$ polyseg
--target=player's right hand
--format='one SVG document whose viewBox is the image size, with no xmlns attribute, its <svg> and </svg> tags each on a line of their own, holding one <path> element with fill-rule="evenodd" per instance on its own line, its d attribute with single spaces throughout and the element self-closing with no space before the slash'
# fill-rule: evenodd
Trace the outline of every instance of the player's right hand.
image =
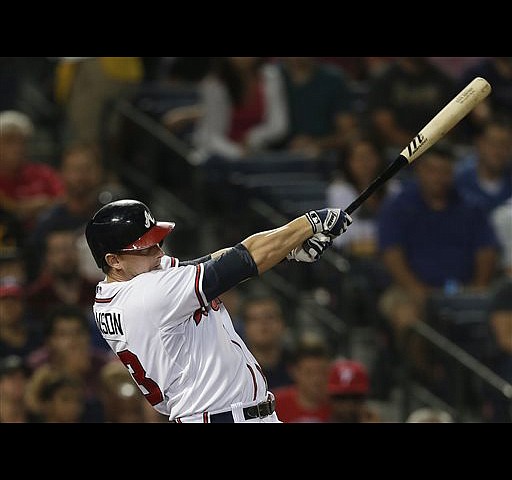
<svg viewBox="0 0 512 480">
<path fill-rule="evenodd" d="M 326 208 L 319 210 L 314 210 L 306 213 L 306 217 L 312 225 L 313 233 L 322 233 L 328 235 L 332 238 L 334 238 L 344 233 L 352 222 L 352 217 L 340 209 Z"/>
<path fill-rule="evenodd" d="M 324 251 L 332 245 L 332 238 L 329 236 L 322 233 L 317 233 L 301 244 L 303 246 L 297 247 L 288 254 L 286 258 L 289 260 L 295 260 L 299 262 L 313 263 L 319 260 Z"/>
</svg>

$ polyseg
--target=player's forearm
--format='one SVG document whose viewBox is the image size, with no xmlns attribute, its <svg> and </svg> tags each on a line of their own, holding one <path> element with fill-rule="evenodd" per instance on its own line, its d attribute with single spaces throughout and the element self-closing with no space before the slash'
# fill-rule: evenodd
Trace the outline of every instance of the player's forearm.
<svg viewBox="0 0 512 480">
<path fill-rule="evenodd" d="M 257 266 L 259 275 L 270 269 L 283 260 L 289 252 L 309 238 L 313 233 L 311 225 L 304 215 L 295 219 L 283 226 L 275 229 L 257 233 L 249 237 L 241 242 L 248 250 Z"/>
</svg>

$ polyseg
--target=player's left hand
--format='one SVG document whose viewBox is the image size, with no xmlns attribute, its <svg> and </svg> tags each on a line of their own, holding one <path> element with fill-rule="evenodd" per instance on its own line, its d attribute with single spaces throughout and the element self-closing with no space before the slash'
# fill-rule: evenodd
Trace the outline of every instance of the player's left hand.
<svg viewBox="0 0 512 480">
<path fill-rule="evenodd" d="M 319 210 L 314 210 L 306 213 L 306 217 L 311 224 L 313 232 L 315 234 L 320 232 L 330 236 L 332 238 L 337 237 L 345 232 L 352 222 L 352 219 L 349 214 L 338 208 L 327 208 Z"/>
<path fill-rule="evenodd" d="M 322 233 L 317 233 L 301 244 L 303 246 L 297 247 L 288 254 L 286 258 L 289 260 L 295 260 L 299 262 L 313 263 L 319 260 L 324 251 L 332 245 L 332 238 L 329 236 Z"/>
</svg>

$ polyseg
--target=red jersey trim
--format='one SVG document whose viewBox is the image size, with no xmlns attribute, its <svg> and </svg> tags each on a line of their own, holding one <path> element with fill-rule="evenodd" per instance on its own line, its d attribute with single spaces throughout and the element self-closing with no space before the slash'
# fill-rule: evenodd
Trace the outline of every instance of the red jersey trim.
<svg viewBox="0 0 512 480">
<path fill-rule="evenodd" d="M 195 287 L 195 292 L 198 299 L 201 307 L 205 310 L 207 306 L 202 297 L 200 289 L 200 283 L 202 271 L 202 266 L 203 265 L 199 264 L 196 266 Z"/>
<path fill-rule="evenodd" d="M 257 396 L 257 384 L 255 375 L 254 371 L 250 365 L 248 364 L 246 364 L 246 365 L 249 370 L 251 374 L 253 383 L 254 390 L 253 399 L 251 400 L 255 400 Z"/>
<path fill-rule="evenodd" d="M 101 304 L 105 303 L 109 303 L 114 299 L 117 294 L 116 292 L 116 294 L 109 298 L 103 298 L 105 299 L 95 297 L 95 303 L 99 303 Z"/>
</svg>

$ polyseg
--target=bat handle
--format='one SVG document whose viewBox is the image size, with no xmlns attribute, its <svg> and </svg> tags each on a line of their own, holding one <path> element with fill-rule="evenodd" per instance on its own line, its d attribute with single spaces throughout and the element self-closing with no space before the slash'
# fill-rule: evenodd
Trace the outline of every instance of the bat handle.
<svg viewBox="0 0 512 480">
<path fill-rule="evenodd" d="M 407 157 L 400 155 L 363 191 L 344 211 L 344 212 L 350 215 L 371 195 L 379 188 L 382 186 L 403 167 L 408 164 Z"/>
</svg>

